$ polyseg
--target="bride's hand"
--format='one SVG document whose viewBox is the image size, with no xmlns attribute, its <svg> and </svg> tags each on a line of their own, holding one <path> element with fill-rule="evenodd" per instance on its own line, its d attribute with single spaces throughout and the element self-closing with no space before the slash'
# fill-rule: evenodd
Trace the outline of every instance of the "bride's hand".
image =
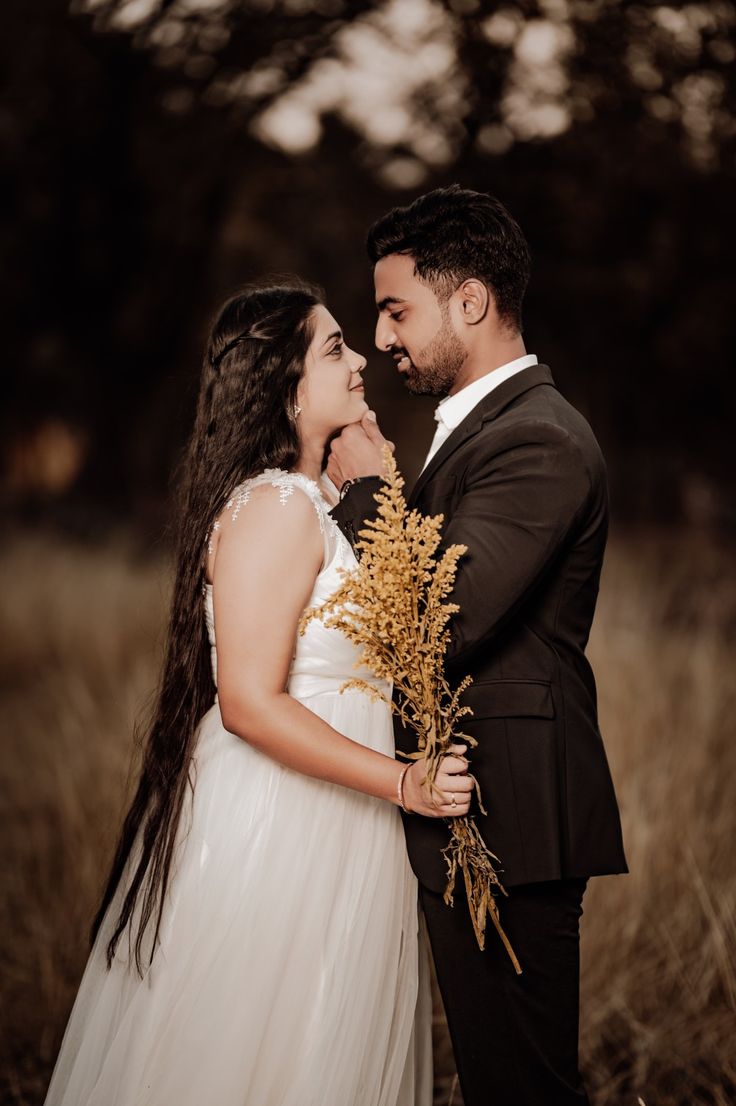
<svg viewBox="0 0 736 1106">
<path fill-rule="evenodd" d="M 451 746 L 452 753 L 442 757 L 435 781 L 435 786 L 433 790 L 426 779 L 426 767 L 423 760 L 415 761 L 405 774 L 403 787 L 404 806 L 411 812 L 434 818 L 462 816 L 468 813 L 474 786 L 473 778 L 468 773 L 468 762 L 464 755 L 468 746 L 458 744 Z"/>
</svg>

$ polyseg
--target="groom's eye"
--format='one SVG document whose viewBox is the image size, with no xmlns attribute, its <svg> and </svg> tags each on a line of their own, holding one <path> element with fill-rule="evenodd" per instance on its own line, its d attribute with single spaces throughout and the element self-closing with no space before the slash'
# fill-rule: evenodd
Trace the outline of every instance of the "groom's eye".
<svg viewBox="0 0 736 1106">
<path fill-rule="evenodd" d="M 390 318 L 394 321 L 398 322 L 402 320 L 404 313 L 403 309 L 395 312 L 390 313 Z"/>
</svg>

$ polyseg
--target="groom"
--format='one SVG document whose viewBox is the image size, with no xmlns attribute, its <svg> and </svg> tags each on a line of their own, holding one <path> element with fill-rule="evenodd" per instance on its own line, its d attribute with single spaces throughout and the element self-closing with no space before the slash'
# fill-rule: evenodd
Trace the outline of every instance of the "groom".
<svg viewBox="0 0 736 1106">
<path fill-rule="evenodd" d="M 608 523 L 606 473 L 600 449 L 586 420 L 557 392 L 550 370 L 526 352 L 521 333 L 521 307 L 529 272 L 528 248 L 520 228 L 497 199 L 455 186 L 433 191 L 381 218 L 369 231 L 368 250 L 374 269 L 377 311 L 376 345 L 393 356 L 411 394 L 446 396 L 437 406 L 435 435 L 408 504 L 424 513 L 445 515 L 443 542 L 466 544 L 452 597 L 461 609 L 452 619 L 447 675 L 453 684 L 469 673 L 474 680 L 464 699 L 474 714 L 462 724 L 479 742 L 470 759 L 489 816 L 478 815 L 478 825 L 490 849 L 500 857 L 508 896 L 499 899 L 501 921 L 524 969 L 519 977 L 489 923 L 484 953 L 478 950 L 461 887 L 453 909 L 444 904 L 446 823 L 409 814 L 404 819 L 409 855 L 416 873 L 466 1106 L 580 1106 L 588 1101 L 578 1068 L 579 976 L 579 917 L 589 876 L 627 871 L 616 798 L 597 722 L 595 681 L 584 652 L 595 607 Z M 343 494 L 332 515 L 353 543 L 366 518 L 375 516 L 384 438 L 368 416 L 333 442 L 327 473 Z"/>
</svg>

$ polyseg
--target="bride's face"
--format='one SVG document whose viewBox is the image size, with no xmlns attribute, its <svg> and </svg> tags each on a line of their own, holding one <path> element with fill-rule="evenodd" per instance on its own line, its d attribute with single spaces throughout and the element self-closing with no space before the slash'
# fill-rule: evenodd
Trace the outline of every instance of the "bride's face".
<svg viewBox="0 0 736 1106">
<path fill-rule="evenodd" d="M 302 438 L 321 437 L 325 440 L 336 431 L 349 424 L 360 421 L 368 409 L 364 396 L 364 387 L 361 374 L 366 365 L 366 359 L 347 346 L 338 323 L 324 306 L 318 305 L 313 311 L 314 335 L 305 360 L 305 370 L 297 390 L 297 403 L 301 410 L 298 421 Z"/>
</svg>

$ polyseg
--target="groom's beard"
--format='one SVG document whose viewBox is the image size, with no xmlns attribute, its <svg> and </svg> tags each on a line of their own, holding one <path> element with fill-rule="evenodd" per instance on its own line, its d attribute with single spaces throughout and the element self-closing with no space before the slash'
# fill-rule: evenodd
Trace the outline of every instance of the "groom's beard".
<svg viewBox="0 0 736 1106">
<path fill-rule="evenodd" d="M 408 390 L 414 395 L 446 395 L 454 383 L 458 373 L 466 358 L 466 350 L 452 326 L 448 311 L 446 312 L 441 327 L 429 344 L 420 351 L 416 365 L 412 360 L 408 370 L 405 374 L 405 382 Z"/>
</svg>

